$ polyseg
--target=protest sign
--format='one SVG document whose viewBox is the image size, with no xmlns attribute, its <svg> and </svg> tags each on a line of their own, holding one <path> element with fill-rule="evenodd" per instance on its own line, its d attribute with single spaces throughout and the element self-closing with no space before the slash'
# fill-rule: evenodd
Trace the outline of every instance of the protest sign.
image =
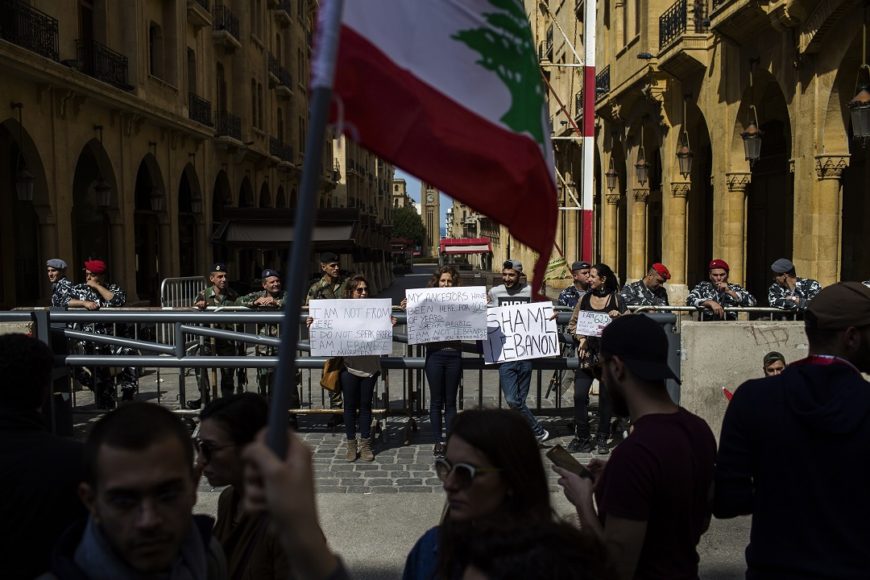
<svg viewBox="0 0 870 580">
<path fill-rule="evenodd" d="M 486 309 L 487 296 L 485 287 L 447 287 L 443 288 L 406 289 L 406 300 L 408 344 L 416 344 L 457 340 L 486 340 Z"/>
<path fill-rule="evenodd" d="M 485 363 L 490 364 L 555 356 L 560 355 L 560 350 L 556 320 L 552 319 L 553 307 L 551 302 L 538 302 L 529 304 L 519 304 L 489 308 L 487 312 L 487 340 L 483 342 Z"/>
<path fill-rule="evenodd" d="M 575 334 L 577 335 L 593 337 L 600 337 L 604 328 L 613 320 L 606 312 L 596 312 L 579 310 L 578 315 Z"/>
<path fill-rule="evenodd" d="M 309 304 L 309 314 L 314 320 L 310 328 L 311 356 L 355 356 L 392 354 L 392 346 L 391 299 L 327 299 L 325 300 L 311 300 Z"/>
</svg>

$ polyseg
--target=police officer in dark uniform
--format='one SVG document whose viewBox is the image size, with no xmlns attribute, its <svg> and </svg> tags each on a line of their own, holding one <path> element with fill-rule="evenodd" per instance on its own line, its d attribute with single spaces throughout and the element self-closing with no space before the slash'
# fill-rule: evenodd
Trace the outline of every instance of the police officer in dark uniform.
<svg viewBox="0 0 870 580">
<path fill-rule="evenodd" d="M 195 307 L 203 310 L 210 306 L 216 307 L 225 306 L 234 306 L 239 296 L 233 289 L 229 287 L 226 264 L 218 262 L 213 264 L 209 277 L 211 285 L 199 294 L 194 303 Z M 220 356 L 232 356 L 238 353 L 235 342 L 221 339 L 214 339 L 211 351 Z M 227 397 L 234 393 L 233 368 L 221 368 L 221 397 Z M 202 389 L 202 395 L 208 403 L 209 394 L 206 389 Z M 202 401 L 191 401 L 189 406 L 197 408 Z"/>
</svg>

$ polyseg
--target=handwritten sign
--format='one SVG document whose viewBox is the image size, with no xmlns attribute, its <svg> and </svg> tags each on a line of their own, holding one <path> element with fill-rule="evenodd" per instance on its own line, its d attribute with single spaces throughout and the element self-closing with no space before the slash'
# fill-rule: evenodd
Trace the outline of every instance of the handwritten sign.
<svg viewBox="0 0 870 580">
<path fill-rule="evenodd" d="M 489 364 L 558 356 L 560 351 L 556 321 L 552 319 L 553 307 L 550 301 L 489 308 L 487 312 L 487 340 L 483 342 L 485 363 Z"/>
<path fill-rule="evenodd" d="M 457 340 L 485 340 L 487 323 L 486 304 L 487 300 L 486 287 L 455 287 L 451 288 L 427 288 L 406 290 L 407 303 L 406 308 L 407 316 L 408 344 L 416 344 Z"/>
<path fill-rule="evenodd" d="M 600 337 L 604 328 L 613 320 L 606 312 L 597 312 L 580 310 L 578 315 L 575 334 L 578 335 L 594 337 Z"/>
<path fill-rule="evenodd" d="M 309 314 L 314 320 L 310 328 L 311 356 L 356 356 L 392 354 L 391 299 L 326 299 L 324 300 L 311 300 L 309 306 Z"/>
</svg>

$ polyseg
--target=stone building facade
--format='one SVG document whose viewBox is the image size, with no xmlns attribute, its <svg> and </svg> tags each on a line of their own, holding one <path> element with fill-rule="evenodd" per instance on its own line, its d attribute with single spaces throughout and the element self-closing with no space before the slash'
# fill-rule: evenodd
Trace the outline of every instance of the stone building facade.
<svg viewBox="0 0 870 580">
<path fill-rule="evenodd" d="M 231 280 L 251 285 L 262 267 L 284 269 L 307 135 L 308 81 L 315 3 L 308 0 L 134 0 L 35 0 L 4 3 L 4 24 L 0 33 L 0 102 L 13 104 L 0 119 L 0 155 L 9 161 L 0 166 L 4 194 L 0 196 L 0 308 L 44 303 L 48 292 L 44 271 L 45 258 L 61 257 L 71 264 L 70 277 L 79 281 L 82 261 L 90 255 L 108 260 L 110 277 L 128 290 L 128 303 L 157 303 L 161 278 L 205 273 L 213 259 L 228 261 Z M 321 210 L 313 250 L 334 249 L 351 261 L 358 256 L 378 264 L 377 249 L 360 248 L 360 240 L 340 237 L 364 220 L 361 206 L 343 207 L 346 198 L 335 187 L 348 172 L 335 170 L 332 142 L 325 142 L 318 199 Z M 313 258 L 310 272 L 294 273 L 307 278 L 317 267 Z M 32 190 L 32 200 L 15 194 Z"/>
</svg>

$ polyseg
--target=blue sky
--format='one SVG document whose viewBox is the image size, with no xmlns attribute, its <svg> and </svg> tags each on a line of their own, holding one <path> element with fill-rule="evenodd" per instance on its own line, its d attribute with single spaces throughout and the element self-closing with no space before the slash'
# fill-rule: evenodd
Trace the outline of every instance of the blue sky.
<svg viewBox="0 0 870 580">
<path fill-rule="evenodd" d="M 417 178 L 397 168 L 395 172 L 395 177 L 400 178 L 405 180 L 407 184 L 408 192 L 412 199 L 419 203 L 421 198 L 421 181 Z M 440 207 L 441 211 L 440 226 L 442 235 L 444 235 L 446 215 L 447 210 L 452 204 L 452 199 L 441 192 L 440 199 Z"/>
</svg>

